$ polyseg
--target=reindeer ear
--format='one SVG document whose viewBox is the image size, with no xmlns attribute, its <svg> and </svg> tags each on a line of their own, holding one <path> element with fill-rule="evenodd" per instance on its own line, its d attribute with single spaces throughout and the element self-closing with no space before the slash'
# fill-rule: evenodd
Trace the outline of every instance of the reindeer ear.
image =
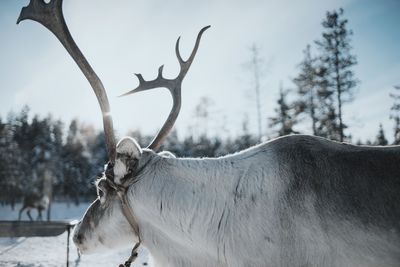
<svg viewBox="0 0 400 267">
<path fill-rule="evenodd" d="M 134 139 L 129 137 L 125 137 L 118 142 L 116 149 L 117 155 L 114 167 L 113 169 L 114 173 L 114 182 L 118 184 L 122 184 L 122 179 L 128 174 L 133 173 L 142 154 L 142 150 L 138 143 Z"/>
<path fill-rule="evenodd" d="M 130 137 L 125 137 L 118 142 L 116 150 L 118 154 L 121 154 L 127 156 L 131 158 L 138 159 L 140 158 L 142 154 L 142 150 L 136 140 Z"/>
</svg>

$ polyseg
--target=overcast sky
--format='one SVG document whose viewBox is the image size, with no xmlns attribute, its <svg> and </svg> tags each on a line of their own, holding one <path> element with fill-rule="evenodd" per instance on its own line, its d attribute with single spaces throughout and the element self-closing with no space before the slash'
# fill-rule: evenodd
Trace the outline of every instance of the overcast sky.
<svg viewBox="0 0 400 267">
<path fill-rule="evenodd" d="M 108 92 L 115 127 L 121 136 L 131 129 L 138 129 L 147 134 L 155 133 L 167 116 L 172 102 L 167 90 L 161 89 L 121 98 L 116 96 L 137 87 L 137 80 L 133 73 L 141 72 L 146 80 L 156 77 L 158 67 L 163 64 L 165 76 L 172 78 L 178 74 L 179 68 L 174 51 L 175 39 L 182 35 L 181 48 L 184 58 L 188 56 L 198 32 L 205 25 L 212 26 L 204 35 L 195 60 L 183 84 L 183 104 L 180 116 L 176 125 L 182 136 L 193 123 L 194 108 L 205 95 L 215 103 L 210 109 L 210 120 L 206 126 L 212 134 L 225 135 L 226 131 L 233 136 L 240 133 L 244 114 L 248 113 L 251 131 L 256 133 L 256 112 L 251 93 L 251 75 L 244 65 L 250 58 L 249 47 L 254 43 L 260 47 L 260 55 L 264 59 L 265 67 L 262 83 L 262 98 L 263 132 L 268 134 L 267 117 L 272 116 L 281 81 L 284 87 L 293 88 L 291 80 L 298 71 L 296 67 L 303 57 L 302 51 L 307 45 L 320 37 L 322 30 L 321 22 L 326 12 L 343 7 L 354 35 L 352 44 L 359 63 L 354 69 L 357 78 L 361 81 L 357 88 L 354 102 L 344 107 L 344 118 L 355 141 L 359 139 L 374 138 L 381 121 L 391 141 L 392 123 L 389 119 L 389 113 L 392 102 L 389 95 L 395 85 L 400 83 L 400 0 L 347 0 L 329 1 L 309 0 L 305 1 L 271 0 L 222 1 L 210 0 L 195 1 L 173 0 L 168 1 L 154 0 L 139 1 L 65 0 L 64 5 L 64 14 L 73 37 L 103 82 Z M 4 118 L 10 110 L 18 111 L 25 105 L 31 106 L 32 113 L 44 116 L 50 113 L 67 122 L 74 118 L 101 128 L 101 115 L 96 99 L 87 81 L 65 50 L 51 33 L 36 22 L 25 21 L 18 25 L 14 24 L 22 7 L 29 1 L 1 0 L 0 5 L 0 116 Z"/>
</svg>

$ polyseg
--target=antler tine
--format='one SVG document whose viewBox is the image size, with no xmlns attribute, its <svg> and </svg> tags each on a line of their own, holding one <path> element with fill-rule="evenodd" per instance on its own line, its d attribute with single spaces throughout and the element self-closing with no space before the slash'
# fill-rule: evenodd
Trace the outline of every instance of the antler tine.
<svg viewBox="0 0 400 267">
<path fill-rule="evenodd" d="M 180 53 L 179 49 L 180 37 L 178 38 L 176 43 L 175 50 L 181 69 L 179 75 L 180 79 L 183 79 L 188 71 L 193 61 L 198 49 L 202 35 L 207 29 L 211 27 L 210 25 L 203 27 L 198 34 L 197 38 L 196 39 L 195 45 L 190 56 L 189 57 L 187 61 L 184 61 L 181 56 Z"/>
<path fill-rule="evenodd" d="M 103 123 L 107 146 L 108 155 L 110 162 L 115 162 L 116 150 L 112 119 L 110 113 L 110 108 L 109 103 L 105 89 L 101 81 L 92 68 L 78 47 L 73 39 L 65 22 L 62 10 L 62 0 L 52 0 L 48 3 L 45 3 L 44 0 L 30 0 L 28 6 L 22 8 L 17 24 L 24 20 L 30 19 L 40 23 L 53 33 L 59 40 L 77 64 L 89 82 L 95 93 L 99 103 L 103 116 Z"/>
<path fill-rule="evenodd" d="M 172 96 L 173 100 L 173 105 L 171 109 L 170 113 L 167 119 L 162 127 L 156 136 L 152 141 L 148 147 L 153 150 L 158 150 L 161 145 L 168 135 L 172 128 L 179 114 L 181 106 L 181 88 L 182 82 L 188 71 L 193 61 L 199 46 L 202 35 L 210 26 L 205 26 L 207 27 L 202 28 L 198 34 L 194 47 L 189 57 L 186 61 L 182 59 L 179 49 L 180 37 L 177 40 L 175 48 L 176 55 L 178 59 L 180 66 L 180 71 L 178 75 L 175 79 L 167 79 L 163 77 L 162 73 L 163 69 L 163 65 L 159 67 L 158 74 L 157 78 L 153 80 L 148 81 L 144 80 L 141 74 L 135 74 L 138 78 L 139 84 L 136 88 L 120 96 L 124 96 L 142 91 L 144 91 L 162 87 L 167 88 L 170 92 Z"/>
</svg>

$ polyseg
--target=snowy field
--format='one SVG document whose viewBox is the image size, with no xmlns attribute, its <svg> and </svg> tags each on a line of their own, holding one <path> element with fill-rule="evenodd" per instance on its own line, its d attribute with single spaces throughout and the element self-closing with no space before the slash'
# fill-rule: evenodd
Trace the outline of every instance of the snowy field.
<svg viewBox="0 0 400 267">
<path fill-rule="evenodd" d="M 0 267 L 6 267 L 16 266 L 23 267 L 55 267 L 66 266 L 66 256 L 67 232 L 55 237 L 31 237 L 27 238 L 23 237 L 15 238 L 0 238 Z M 122 263 L 129 257 L 131 249 L 116 250 L 105 253 L 89 255 L 82 255 L 79 260 L 76 248 L 70 239 L 70 251 L 69 258 L 71 267 L 76 266 L 82 266 L 80 267 L 91 266 L 108 267 L 117 266 Z M 52 220 L 71 219 L 79 219 L 90 203 L 84 203 L 77 206 L 73 204 L 69 205 L 65 203 L 52 203 Z M 10 206 L 0 206 L 0 220 L 18 220 L 18 212 L 21 206 L 17 204 L 13 211 Z M 153 266 L 148 253 L 143 247 L 139 251 L 139 257 L 132 266 Z M 31 211 L 32 217 L 36 219 L 37 212 Z M 21 220 L 29 220 L 25 212 Z M 45 211 L 43 216 L 46 217 Z"/>
</svg>

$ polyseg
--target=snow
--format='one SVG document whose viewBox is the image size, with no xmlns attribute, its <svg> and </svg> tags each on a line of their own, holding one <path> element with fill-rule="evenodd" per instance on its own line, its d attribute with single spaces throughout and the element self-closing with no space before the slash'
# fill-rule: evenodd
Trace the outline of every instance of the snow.
<svg viewBox="0 0 400 267">
<path fill-rule="evenodd" d="M 57 237 L 32 237 L 0 238 L 0 266 L 5 267 L 17 266 L 22 267 L 53 267 L 66 266 L 67 231 Z M 113 266 L 117 266 L 125 261 L 130 255 L 131 249 L 114 250 L 107 253 L 83 255 L 79 259 L 76 248 L 70 239 L 69 267 L 78 266 L 83 267 L 88 266 L 108 267 Z M 61 203 L 52 203 L 52 220 L 71 219 L 78 219 L 82 216 L 89 204 L 90 203 L 83 203 L 77 206 L 73 204 Z M 20 205 L 16 205 L 13 211 L 10 206 L 0 206 L 0 220 L 17 220 Z M 146 249 L 142 247 L 139 250 L 139 256 L 131 267 L 146 266 L 152 267 L 151 257 Z M 25 211 L 21 220 L 28 220 Z M 36 211 L 32 211 L 32 217 L 36 218 L 37 214 Z M 46 219 L 46 211 L 42 216 Z"/>
</svg>

